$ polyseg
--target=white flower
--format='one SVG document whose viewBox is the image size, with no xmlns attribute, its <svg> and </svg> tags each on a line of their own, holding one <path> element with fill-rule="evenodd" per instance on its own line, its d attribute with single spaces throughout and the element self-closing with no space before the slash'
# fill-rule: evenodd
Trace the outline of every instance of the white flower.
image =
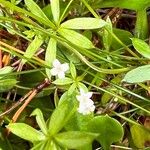
<svg viewBox="0 0 150 150">
<path fill-rule="evenodd" d="M 84 114 L 82 115 L 87 115 L 91 113 L 95 110 L 94 102 L 90 99 L 92 95 L 92 92 L 84 92 L 81 88 L 80 90 L 80 95 L 77 95 L 76 97 L 79 102 L 79 105 L 78 112 Z"/>
<path fill-rule="evenodd" d="M 84 90 L 80 89 L 80 95 L 77 95 L 76 97 L 79 102 L 85 102 L 90 100 L 92 99 L 90 99 L 93 93 L 91 92 L 85 92 Z"/>
<path fill-rule="evenodd" d="M 55 76 L 59 76 L 57 77 L 61 79 L 65 77 L 65 73 L 68 69 L 69 71 L 69 65 L 67 63 L 61 64 L 56 58 L 53 62 L 53 67 L 50 71 L 51 75 Z"/>
<path fill-rule="evenodd" d="M 92 100 L 90 100 L 85 103 L 80 102 L 79 105 L 78 112 L 84 114 L 82 115 L 87 115 L 91 113 L 95 110 L 95 108 L 94 104 Z"/>
</svg>

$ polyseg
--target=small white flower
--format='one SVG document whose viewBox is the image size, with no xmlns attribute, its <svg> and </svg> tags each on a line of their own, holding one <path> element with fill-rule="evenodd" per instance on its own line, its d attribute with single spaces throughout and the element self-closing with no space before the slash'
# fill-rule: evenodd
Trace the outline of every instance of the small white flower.
<svg viewBox="0 0 150 150">
<path fill-rule="evenodd" d="M 81 89 L 80 90 L 80 95 L 77 95 L 76 97 L 79 102 L 79 105 L 78 112 L 84 114 L 82 115 L 87 115 L 91 113 L 95 110 L 94 102 L 90 99 L 92 95 L 92 92 L 86 92 Z"/>
<path fill-rule="evenodd" d="M 85 102 L 90 100 L 92 99 L 90 99 L 93 93 L 91 92 L 85 92 L 84 90 L 80 89 L 80 95 L 77 95 L 76 97 L 79 102 Z"/>
<path fill-rule="evenodd" d="M 57 77 L 61 79 L 65 77 L 65 73 L 68 69 L 69 71 L 69 65 L 67 63 L 61 64 L 56 58 L 53 62 L 53 67 L 50 71 L 51 75 L 55 76 L 59 76 Z"/>
<path fill-rule="evenodd" d="M 95 110 L 95 108 L 94 104 L 92 100 L 90 100 L 85 103 L 80 102 L 79 105 L 78 112 L 84 114 L 82 115 L 87 115 L 91 113 Z"/>
</svg>

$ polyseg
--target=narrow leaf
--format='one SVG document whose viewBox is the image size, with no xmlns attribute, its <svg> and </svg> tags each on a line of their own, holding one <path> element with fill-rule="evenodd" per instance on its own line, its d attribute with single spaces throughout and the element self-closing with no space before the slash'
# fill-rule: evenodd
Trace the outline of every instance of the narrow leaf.
<svg viewBox="0 0 150 150">
<path fill-rule="evenodd" d="M 25 57 L 29 59 L 32 58 L 35 53 L 42 44 L 43 43 L 43 39 L 41 37 L 37 36 L 36 35 L 33 41 L 32 41 L 26 50 L 25 54 L 24 55 Z M 23 59 L 22 62 L 23 64 L 27 62 L 27 60 Z"/>
<path fill-rule="evenodd" d="M 74 80 L 76 77 L 76 70 L 75 66 L 71 61 L 70 66 L 70 71 L 73 78 Z"/>
<path fill-rule="evenodd" d="M 42 113 L 40 109 L 36 108 L 38 109 L 36 109 L 32 112 L 31 116 L 36 116 L 36 120 L 42 132 L 46 135 L 47 133 L 47 129 L 45 121 Z"/>
<path fill-rule="evenodd" d="M 150 46 L 145 42 L 143 42 L 145 41 L 137 38 L 133 38 L 131 39 L 134 47 L 140 54 L 146 58 L 149 58 L 150 60 Z"/>
<path fill-rule="evenodd" d="M 81 34 L 79 34 L 79 33 L 72 30 L 60 28 L 58 31 L 61 36 L 62 36 L 72 43 L 80 47 L 86 48 L 89 49 L 94 48 L 94 46 L 92 42 L 87 38 Z"/>
<path fill-rule="evenodd" d="M 127 73 L 122 81 L 130 83 L 137 83 L 144 82 L 148 80 L 150 80 L 150 65 L 143 65 L 145 66 L 141 66 L 132 70 Z"/>
<path fill-rule="evenodd" d="M 52 66 L 52 62 L 56 59 L 57 43 L 58 42 L 54 39 L 52 37 L 49 41 L 46 51 L 45 57 L 46 65 L 48 65 L 50 68 Z M 51 79 L 50 70 L 51 69 L 46 68 L 46 73 L 49 78 L 50 79 Z"/>
<path fill-rule="evenodd" d="M 72 29 L 96 29 L 101 28 L 107 24 L 104 20 L 96 18 L 86 17 L 82 17 L 84 18 L 77 18 L 71 19 L 61 24 L 62 29 L 63 28 Z"/>
<path fill-rule="evenodd" d="M 26 140 L 33 142 L 38 141 L 45 140 L 45 136 L 40 132 L 28 125 L 23 123 L 12 123 L 8 125 L 7 128 L 14 134 Z"/>
<path fill-rule="evenodd" d="M 53 17 L 55 22 L 57 23 L 59 21 L 60 11 L 59 4 L 59 0 L 51 0 L 51 8 Z"/>
<path fill-rule="evenodd" d="M 50 22 L 51 24 L 51 22 L 44 13 L 38 5 L 32 0 L 25 0 L 25 3 L 28 9 L 35 15 L 39 17 L 43 20 L 45 20 L 48 24 Z"/>
<path fill-rule="evenodd" d="M 60 85 L 65 85 L 73 83 L 73 80 L 70 78 L 64 77 L 66 78 L 60 79 L 55 79 L 57 80 L 53 81 L 53 84 Z"/>
<path fill-rule="evenodd" d="M 87 132 L 75 131 L 67 131 L 69 132 L 65 132 L 57 134 L 54 138 L 55 138 L 55 139 L 61 146 L 66 147 L 69 149 L 78 149 L 82 147 L 82 148 L 87 145 L 91 144 L 94 139 L 99 135 L 97 134 Z"/>
</svg>

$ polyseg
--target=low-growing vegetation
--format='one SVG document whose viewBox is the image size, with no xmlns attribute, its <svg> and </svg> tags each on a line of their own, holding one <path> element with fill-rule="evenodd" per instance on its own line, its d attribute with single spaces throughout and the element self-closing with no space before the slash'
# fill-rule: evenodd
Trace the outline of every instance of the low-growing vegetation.
<svg viewBox="0 0 150 150">
<path fill-rule="evenodd" d="M 115 150 L 150 149 L 150 74 L 150 66 L 149 25 L 150 27 L 149 16 L 150 0 L 40 0 L 0 0 L 0 150 L 85 150 Z"/>
</svg>

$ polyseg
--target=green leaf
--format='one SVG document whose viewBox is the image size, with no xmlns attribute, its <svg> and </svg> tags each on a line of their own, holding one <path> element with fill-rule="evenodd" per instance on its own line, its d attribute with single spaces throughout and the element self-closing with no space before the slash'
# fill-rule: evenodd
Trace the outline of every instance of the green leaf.
<svg viewBox="0 0 150 150">
<path fill-rule="evenodd" d="M 69 87 L 68 91 L 68 95 L 71 95 L 74 91 L 75 93 L 76 85 L 77 87 L 76 83 L 74 83 Z"/>
<path fill-rule="evenodd" d="M 123 135 L 123 128 L 120 123 L 116 120 L 112 118 L 107 115 L 103 116 L 99 116 L 92 119 L 87 126 L 89 132 L 99 133 L 99 135 L 96 139 L 102 146 L 105 149 L 103 150 L 108 150 L 110 149 L 110 145 L 114 142 L 116 142 L 122 139 Z"/>
<path fill-rule="evenodd" d="M 78 149 L 85 146 L 85 145 L 90 144 L 91 144 L 94 139 L 99 135 L 97 134 L 85 132 L 75 131 L 69 131 L 67 132 L 60 133 L 56 135 L 54 136 L 56 137 L 54 137 L 57 142 L 58 143 L 62 146 L 67 148 L 70 149 Z"/>
<path fill-rule="evenodd" d="M 43 43 L 43 39 L 39 36 L 35 36 L 34 40 L 32 41 L 26 50 L 25 55 L 24 53 L 24 57 L 28 58 L 28 59 L 32 58 L 35 53 L 42 44 Z M 22 62 L 23 64 L 27 62 L 27 60 L 23 59 Z"/>
<path fill-rule="evenodd" d="M 127 73 L 122 81 L 130 83 L 137 83 L 144 82 L 148 80 L 150 80 L 150 65 L 143 65 L 145 66 L 141 66 L 132 70 Z"/>
<path fill-rule="evenodd" d="M 60 14 L 59 1 L 60 0 L 51 0 L 51 8 L 53 17 L 55 22 L 58 23 Z"/>
<path fill-rule="evenodd" d="M 8 125 L 7 128 L 14 134 L 22 138 L 31 142 L 40 141 L 45 140 L 46 137 L 41 133 L 43 132 L 40 132 L 28 125 L 24 123 L 12 123 Z"/>
<path fill-rule="evenodd" d="M 132 44 L 130 37 L 131 39 L 133 36 L 129 31 L 120 29 L 118 28 L 113 28 L 113 32 L 125 45 L 129 45 Z M 111 46 L 114 50 L 118 49 L 123 48 L 122 44 L 121 44 L 113 37 L 112 36 L 112 41 Z"/>
<path fill-rule="evenodd" d="M 84 83 L 78 82 L 78 88 L 84 90 L 86 92 L 88 92 L 88 88 L 83 84 Z"/>
<path fill-rule="evenodd" d="M 10 66 L 6 66 L 2 68 L 0 68 L 0 80 L 2 78 L 7 74 L 11 73 L 13 70 L 14 69 Z"/>
<path fill-rule="evenodd" d="M 46 51 L 45 57 L 46 65 L 48 65 L 50 68 L 52 66 L 52 62 L 56 59 L 57 43 L 57 41 L 55 39 L 51 38 L 50 38 Z M 50 69 L 46 68 L 46 73 L 49 78 L 50 80 L 51 78 Z"/>
<path fill-rule="evenodd" d="M 35 15 L 39 17 L 43 20 L 47 22 L 48 24 L 50 22 L 51 24 L 51 22 L 44 13 L 38 5 L 32 0 L 25 0 L 25 3 L 28 9 Z"/>
<path fill-rule="evenodd" d="M 75 66 L 71 61 L 70 66 L 70 71 L 73 78 L 74 79 L 75 79 L 77 74 L 76 75 L 76 70 Z"/>
<path fill-rule="evenodd" d="M 67 96 L 65 100 L 60 104 L 58 106 L 54 111 L 52 115 L 51 116 L 51 117 L 49 125 L 49 131 L 50 135 L 53 135 L 59 132 L 64 126 L 70 118 L 74 113 L 76 109 L 75 108 L 74 104 L 73 103 L 73 98 L 71 96 Z"/>
<path fill-rule="evenodd" d="M 125 9 L 138 10 L 145 9 L 150 6 L 150 1 L 148 0 L 102 0 L 102 1 L 100 0 L 99 5 L 97 5 L 101 8 L 110 7 L 119 7 Z"/>
<path fill-rule="evenodd" d="M 79 33 L 72 30 L 60 28 L 59 31 L 58 29 L 59 34 L 72 43 L 80 47 L 86 48 L 89 49 L 94 48 L 94 46 L 92 42 L 87 38 L 81 34 L 79 34 Z"/>
<path fill-rule="evenodd" d="M 150 131 L 142 126 L 140 125 L 133 125 L 130 129 L 132 137 L 132 139 L 136 147 L 140 149 L 144 149 L 146 147 L 146 143 L 149 143 L 150 141 Z"/>
<path fill-rule="evenodd" d="M 101 19 L 88 17 L 84 17 L 82 18 L 77 18 L 71 19 L 61 24 L 62 29 L 63 28 L 72 29 L 96 29 L 104 27 L 107 23 L 103 20 Z"/>
<path fill-rule="evenodd" d="M 111 37 L 110 33 L 108 33 L 110 32 L 113 32 L 112 28 L 112 24 L 110 19 L 108 17 L 107 19 L 106 22 L 107 20 L 107 25 L 105 27 L 103 33 L 102 31 L 103 44 L 105 48 L 105 49 L 109 51 L 112 41 L 112 35 Z M 110 31 L 108 32 L 107 29 L 108 30 Z"/>
<path fill-rule="evenodd" d="M 67 123 L 65 126 L 65 129 L 68 131 L 85 131 L 85 130 L 87 126 L 87 125 L 92 118 L 93 120 L 94 115 L 93 114 L 85 115 L 80 114 L 82 113 L 76 112 Z"/>
<path fill-rule="evenodd" d="M 150 59 L 150 47 L 147 43 L 140 39 L 136 38 L 132 38 L 131 41 L 132 39 L 132 43 L 134 47 L 140 54 L 146 58 Z"/>
<path fill-rule="evenodd" d="M 51 83 L 58 85 L 65 85 L 70 84 L 74 82 L 71 78 L 65 77 L 66 78 L 58 79 L 57 79 Z"/>
<path fill-rule="evenodd" d="M 40 109 L 36 108 L 38 109 L 36 109 L 32 112 L 31 116 L 36 116 L 36 120 L 42 132 L 46 135 L 47 135 L 47 129 L 45 121 L 42 113 Z"/>
<path fill-rule="evenodd" d="M 10 90 L 12 88 L 14 87 L 12 86 L 15 86 L 17 82 L 18 81 L 14 78 L 9 78 L 11 79 L 7 78 L 9 79 L 1 79 L 0 82 L 0 92 L 2 92 Z"/>
</svg>

